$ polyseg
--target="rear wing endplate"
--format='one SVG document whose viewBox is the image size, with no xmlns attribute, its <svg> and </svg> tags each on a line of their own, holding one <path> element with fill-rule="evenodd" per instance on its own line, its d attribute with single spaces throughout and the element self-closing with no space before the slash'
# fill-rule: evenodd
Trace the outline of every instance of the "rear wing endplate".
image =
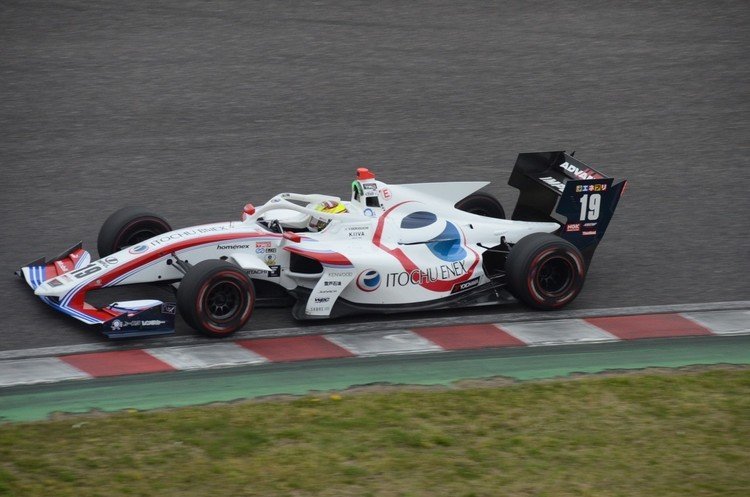
<svg viewBox="0 0 750 497">
<path fill-rule="evenodd" d="M 540 222 L 555 221 L 562 225 L 558 235 L 579 247 L 588 264 L 612 217 L 627 183 L 625 179 L 617 182 L 594 168 L 578 160 L 563 151 L 527 153 L 519 154 L 508 183 L 520 191 L 520 195 L 512 216 L 513 220 Z"/>
</svg>

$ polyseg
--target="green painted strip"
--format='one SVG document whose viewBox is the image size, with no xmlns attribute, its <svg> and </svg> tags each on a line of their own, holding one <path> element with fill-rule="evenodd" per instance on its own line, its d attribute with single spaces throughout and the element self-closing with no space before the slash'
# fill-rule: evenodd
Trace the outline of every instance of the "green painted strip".
<svg viewBox="0 0 750 497">
<path fill-rule="evenodd" d="M 634 369 L 648 367 L 677 367 L 699 364 L 750 364 L 750 336 L 735 337 L 712 337 L 624 342 L 557 347 L 539 347 L 428 354 L 416 356 L 391 356 L 320 361 L 174 373 L 142 375 L 0 389 L 0 419 L 8 421 L 27 421 L 44 419 L 53 412 L 81 413 L 91 410 L 114 411 L 132 408 L 139 410 L 200 404 L 281 394 L 301 395 L 314 391 L 342 390 L 351 386 L 378 383 L 429 385 L 446 385 L 458 380 L 502 376 L 525 380 L 565 376 L 575 372 L 592 373 L 615 369 Z"/>
</svg>

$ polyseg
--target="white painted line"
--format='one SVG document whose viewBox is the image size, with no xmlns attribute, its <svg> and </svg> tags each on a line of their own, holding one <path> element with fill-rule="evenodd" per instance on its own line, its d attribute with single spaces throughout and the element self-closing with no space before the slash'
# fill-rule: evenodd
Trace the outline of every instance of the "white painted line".
<svg viewBox="0 0 750 497">
<path fill-rule="evenodd" d="M 750 311 L 746 310 L 738 310 L 736 311 L 721 311 L 691 312 L 681 313 L 682 316 L 693 321 L 719 335 L 731 335 L 750 334 Z"/>
<path fill-rule="evenodd" d="M 528 345 L 545 345 L 579 343 L 597 342 L 618 341 L 619 339 L 613 335 L 580 319 L 568 319 L 564 320 L 553 320 L 534 322 L 515 323 L 495 324 Z"/>
<path fill-rule="evenodd" d="M 233 343 L 216 344 L 197 346 L 167 347 L 163 348 L 146 349 L 146 352 L 180 370 L 188 370 L 265 363 L 267 359 L 251 351 Z"/>
<path fill-rule="evenodd" d="M 104 343 L 99 342 L 76 345 L 68 345 L 43 347 L 27 349 L 0 351 L 0 360 L 7 359 L 16 359 L 26 357 L 33 357 L 56 356 L 96 352 L 120 350 L 115 343 Z"/>
<path fill-rule="evenodd" d="M 75 379 L 90 379 L 90 375 L 68 364 L 57 358 L 35 358 L 19 360 L 10 360 L 0 362 L 0 387 L 5 387 L 15 385 L 24 385 L 40 383 L 47 383 Z"/>
<path fill-rule="evenodd" d="M 391 330 L 360 333 L 325 335 L 326 339 L 348 350 L 352 353 L 359 356 L 373 356 L 389 354 L 401 354 L 443 351 L 441 347 L 430 341 L 418 335 L 407 330 Z"/>
</svg>

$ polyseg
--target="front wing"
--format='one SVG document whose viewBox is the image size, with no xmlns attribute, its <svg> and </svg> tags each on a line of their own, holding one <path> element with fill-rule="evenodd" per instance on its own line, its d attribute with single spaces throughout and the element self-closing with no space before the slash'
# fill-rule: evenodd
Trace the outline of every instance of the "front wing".
<svg viewBox="0 0 750 497">
<path fill-rule="evenodd" d="M 110 338 L 121 338 L 167 334 L 174 332 L 174 323 L 177 305 L 156 300 L 145 300 L 117 302 L 101 308 L 93 306 L 85 301 L 84 283 L 74 288 L 62 297 L 38 296 L 42 301 L 57 311 L 91 325 L 99 325 L 103 334 Z M 51 260 L 40 258 L 19 269 L 16 274 L 24 279 L 33 291 L 43 283 L 54 285 L 56 280 L 71 278 L 68 273 L 85 269 L 91 261 L 91 256 L 79 243 Z"/>
</svg>

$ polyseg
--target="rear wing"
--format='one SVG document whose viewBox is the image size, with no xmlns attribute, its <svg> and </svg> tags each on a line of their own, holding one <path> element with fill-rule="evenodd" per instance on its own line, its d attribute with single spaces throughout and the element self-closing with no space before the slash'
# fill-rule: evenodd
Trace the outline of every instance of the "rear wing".
<svg viewBox="0 0 750 497">
<path fill-rule="evenodd" d="M 562 225 L 558 235 L 579 247 L 588 264 L 610 221 L 626 185 L 626 180 L 621 180 L 615 183 L 613 179 L 562 151 L 527 153 L 519 154 L 508 183 L 519 190 L 520 194 L 512 216 L 513 220 L 542 222 L 555 221 Z"/>
</svg>

